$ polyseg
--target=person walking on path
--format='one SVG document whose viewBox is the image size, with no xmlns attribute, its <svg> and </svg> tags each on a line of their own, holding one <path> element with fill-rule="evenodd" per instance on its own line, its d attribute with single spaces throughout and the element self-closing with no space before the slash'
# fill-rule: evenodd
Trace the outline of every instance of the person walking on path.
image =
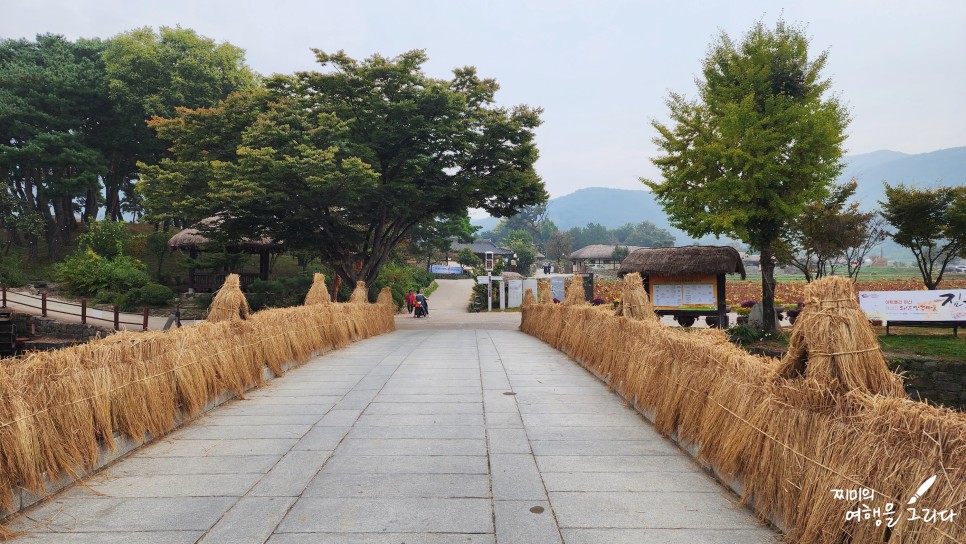
<svg viewBox="0 0 966 544">
<path fill-rule="evenodd" d="M 405 302 L 407 307 L 408 313 L 412 314 L 415 306 L 416 298 L 411 288 L 405 297 Z"/>
</svg>

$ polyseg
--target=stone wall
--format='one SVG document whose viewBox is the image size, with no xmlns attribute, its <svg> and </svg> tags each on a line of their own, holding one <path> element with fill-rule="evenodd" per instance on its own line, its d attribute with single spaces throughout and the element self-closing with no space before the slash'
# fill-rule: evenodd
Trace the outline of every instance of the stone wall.
<svg viewBox="0 0 966 544">
<path fill-rule="evenodd" d="M 99 333 L 102 337 L 110 332 L 105 329 L 78 323 L 63 323 L 50 318 L 46 318 L 24 314 L 15 313 L 11 316 L 17 325 L 18 337 L 30 336 L 31 326 L 30 324 L 33 320 L 35 336 L 43 336 L 80 342 L 92 341 Z"/>
<path fill-rule="evenodd" d="M 938 361 L 919 358 L 892 358 L 887 361 L 891 370 L 905 373 L 906 389 L 911 398 L 928 401 L 960 410 L 966 411 L 966 363 L 953 361 Z"/>
</svg>

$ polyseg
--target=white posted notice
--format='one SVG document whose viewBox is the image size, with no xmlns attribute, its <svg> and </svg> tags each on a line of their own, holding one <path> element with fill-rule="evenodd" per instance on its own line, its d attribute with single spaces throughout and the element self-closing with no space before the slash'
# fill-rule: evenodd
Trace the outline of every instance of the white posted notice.
<svg viewBox="0 0 966 544">
<path fill-rule="evenodd" d="M 658 284 L 653 286 L 654 294 L 653 306 L 668 307 L 678 307 L 682 305 L 683 296 L 682 293 L 682 285 L 678 284 Z"/>
</svg>

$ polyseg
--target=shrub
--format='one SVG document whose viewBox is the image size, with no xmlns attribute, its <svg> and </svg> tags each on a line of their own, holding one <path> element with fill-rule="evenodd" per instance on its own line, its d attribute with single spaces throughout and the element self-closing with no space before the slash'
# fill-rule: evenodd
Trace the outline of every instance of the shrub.
<svg viewBox="0 0 966 544">
<path fill-rule="evenodd" d="M 128 241 L 129 237 L 127 226 L 124 222 L 117 222 L 109 220 L 89 221 L 87 232 L 78 237 L 79 247 L 90 250 L 102 257 L 113 258 L 122 254 L 124 246 Z"/>
<path fill-rule="evenodd" d="M 93 296 L 101 292 L 126 293 L 149 283 L 149 278 L 142 263 L 136 259 L 122 255 L 111 258 L 102 257 L 89 249 L 74 254 L 56 266 L 58 280 L 68 293 L 83 296 Z"/>
<path fill-rule="evenodd" d="M 139 288 L 129 291 L 123 298 L 120 304 L 121 308 L 126 311 L 130 311 L 145 306 L 161 306 L 169 304 L 175 297 L 175 293 L 169 287 L 154 283 L 149 283 Z"/>
<path fill-rule="evenodd" d="M 739 345 L 747 345 L 761 340 L 763 337 L 762 333 L 749 326 L 743 325 L 737 325 L 726 330 L 730 341 Z"/>
<path fill-rule="evenodd" d="M 0 265 L 0 283 L 9 287 L 18 287 L 22 286 L 26 283 L 26 279 L 21 270 L 17 268 Z"/>
</svg>

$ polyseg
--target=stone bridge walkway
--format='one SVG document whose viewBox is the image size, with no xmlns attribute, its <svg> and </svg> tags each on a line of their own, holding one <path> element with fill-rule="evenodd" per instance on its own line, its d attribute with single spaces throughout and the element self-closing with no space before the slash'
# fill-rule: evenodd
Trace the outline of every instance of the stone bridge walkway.
<svg viewBox="0 0 966 544">
<path fill-rule="evenodd" d="M 468 287 L 455 281 L 431 297 L 431 319 L 397 318 L 400 330 L 325 355 L 248 395 L 225 405 L 17 518 L 10 527 L 28 532 L 18 543 L 339 543 L 343 544 L 542 543 L 775 543 L 777 538 L 731 495 L 590 374 L 544 343 L 515 330 L 520 314 L 468 316 L 446 297 L 465 305 Z"/>
</svg>

